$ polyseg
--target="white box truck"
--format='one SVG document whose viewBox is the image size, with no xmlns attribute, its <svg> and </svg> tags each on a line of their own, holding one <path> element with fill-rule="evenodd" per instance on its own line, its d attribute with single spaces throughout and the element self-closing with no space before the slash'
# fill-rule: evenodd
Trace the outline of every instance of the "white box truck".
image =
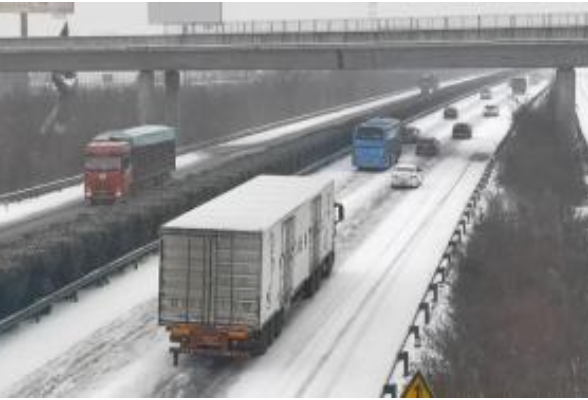
<svg viewBox="0 0 588 400">
<path fill-rule="evenodd" d="M 311 296 L 318 290 L 322 279 L 330 274 L 335 258 L 335 225 L 343 219 L 343 208 L 334 200 L 334 181 L 325 177 L 259 176 L 164 225 L 161 230 L 159 304 L 159 322 L 170 332 L 170 341 L 177 344 L 170 349 L 177 365 L 179 353 L 215 355 L 236 357 L 262 354 L 279 334 L 292 306 L 298 299 Z"/>
</svg>

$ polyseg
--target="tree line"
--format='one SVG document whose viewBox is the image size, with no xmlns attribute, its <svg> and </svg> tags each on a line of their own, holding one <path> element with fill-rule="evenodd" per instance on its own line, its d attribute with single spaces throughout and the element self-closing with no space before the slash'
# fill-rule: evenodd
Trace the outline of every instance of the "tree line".
<svg viewBox="0 0 588 400">
<path fill-rule="evenodd" d="M 456 270 L 457 274 L 451 290 L 447 323 L 431 334 L 432 355 L 426 358 L 425 366 L 437 395 L 451 397 L 586 397 L 588 392 L 588 221 L 581 208 L 585 204 L 587 192 L 584 176 L 585 161 L 581 156 L 579 132 L 566 132 L 559 127 L 555 116 L 555 100 L 553 95 L 537 109 L 526 111 L 517 116 L 517 128 L 499 159 L 497 178 L 499 190 L 489 198 L 485 218 L 477 226 Z"/>
</svg>

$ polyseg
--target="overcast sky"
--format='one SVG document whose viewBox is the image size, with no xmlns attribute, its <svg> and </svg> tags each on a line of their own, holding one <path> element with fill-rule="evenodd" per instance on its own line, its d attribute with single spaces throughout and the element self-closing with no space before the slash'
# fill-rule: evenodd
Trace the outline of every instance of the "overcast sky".
<svg viewBox="0 0 588 400">
<path fill-rule="evenodd" d="M 75 13 L 68 17 L 73 35 L 155 33 L 162 32 L 162 28 L 149 26 L 147 19 L 147 3 L 128 3 L 124 2 L 98 3 L 83 2 L 77 3 Z M 588 3 L 561 3 L 473 2 L 449 3 L 397 2 L 399 3 L 378 3 L 378 15 L 381 17 L 479 14 L 501 14 L 505 13 L 576 12 L 588 13 Z M 224 20 L 279 19 L 346 18 L 364 18 L 368 16 L 369 3 L 288 3 L 275 2 L 271 3 L 224 3 Z M 30 25 L 30 35 L 56 35 L 64 21 L 50 16 L 36 16 L 31 16 Z M 19 32 L 18 17 L 11 15 L 0 15 L 0 36 L 16 36 Z"/>
</svg>

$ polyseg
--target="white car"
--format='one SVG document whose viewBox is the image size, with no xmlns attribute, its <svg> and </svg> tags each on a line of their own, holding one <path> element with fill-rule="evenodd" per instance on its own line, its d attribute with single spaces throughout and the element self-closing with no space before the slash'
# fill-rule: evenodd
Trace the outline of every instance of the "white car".
<svg viewBox="0 0 588 400">
<path fill-rule="evenodd" d="M 423 178 L 422 169 L 416 165 L 408 164 L 397 164 L 392 171 L 391 188 L 417 188 L 421 186 L 423 182 Z"/>
</svg>

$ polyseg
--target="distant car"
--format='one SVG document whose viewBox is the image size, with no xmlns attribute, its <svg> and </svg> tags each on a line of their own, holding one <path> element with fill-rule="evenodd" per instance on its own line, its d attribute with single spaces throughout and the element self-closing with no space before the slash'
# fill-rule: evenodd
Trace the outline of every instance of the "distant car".
<svg viewBox="0 0 588 400">
<path fill-rule="evenodd" d="M 480 93 L 480 99 L 483 100 L 491 100 L 492 98 L 492 93 L 491 89 L 486 87 L 487 88 L 483 88 Z"/>
<path fill-rule="evenodd" d="M 417 143 L 418 140 L 421 132 L 419 128 L 412 126 L 405 126 L 401 128 L 401 139 L 403 144 L 413 144 Z"/>
<path fill-rule="evenodd" d="M 416 165 L 410 164 L 397 164 L 392 170 L 391 188 L 417 188 L 421 186 L 423 181 L 422 169 Z"/>
<path fill-rule="evenodd" d="M 484 114 L 483 112 L 484 117 L 498 117 L 500 113 L 500 110 L 498 106 L 496 105 L 486 105 L 484 109 Z"/>
<path fill-rule="evenodd" d="M 433 157 L 438 155 L 440 152 L 441 144 L 439 140 L 435 138 L 420 138 L 417 142 L 415 152 L 417 156 Z"/>
<path fill-rule="evenodd" d="M 445 108 L 443 115 L 445 119 L 457 119 L 459 115 L 457 108 L 453 107 L 449 107 Z"/>
<path fill-rule="evenodd" d="M 467 123 L 459 122 L 460 123 L 455 123 L 452 130 L 452 138 L 455 139 L 471 139 L 472 137 L 472 127 L 471 125 Z"/>
</svg>

